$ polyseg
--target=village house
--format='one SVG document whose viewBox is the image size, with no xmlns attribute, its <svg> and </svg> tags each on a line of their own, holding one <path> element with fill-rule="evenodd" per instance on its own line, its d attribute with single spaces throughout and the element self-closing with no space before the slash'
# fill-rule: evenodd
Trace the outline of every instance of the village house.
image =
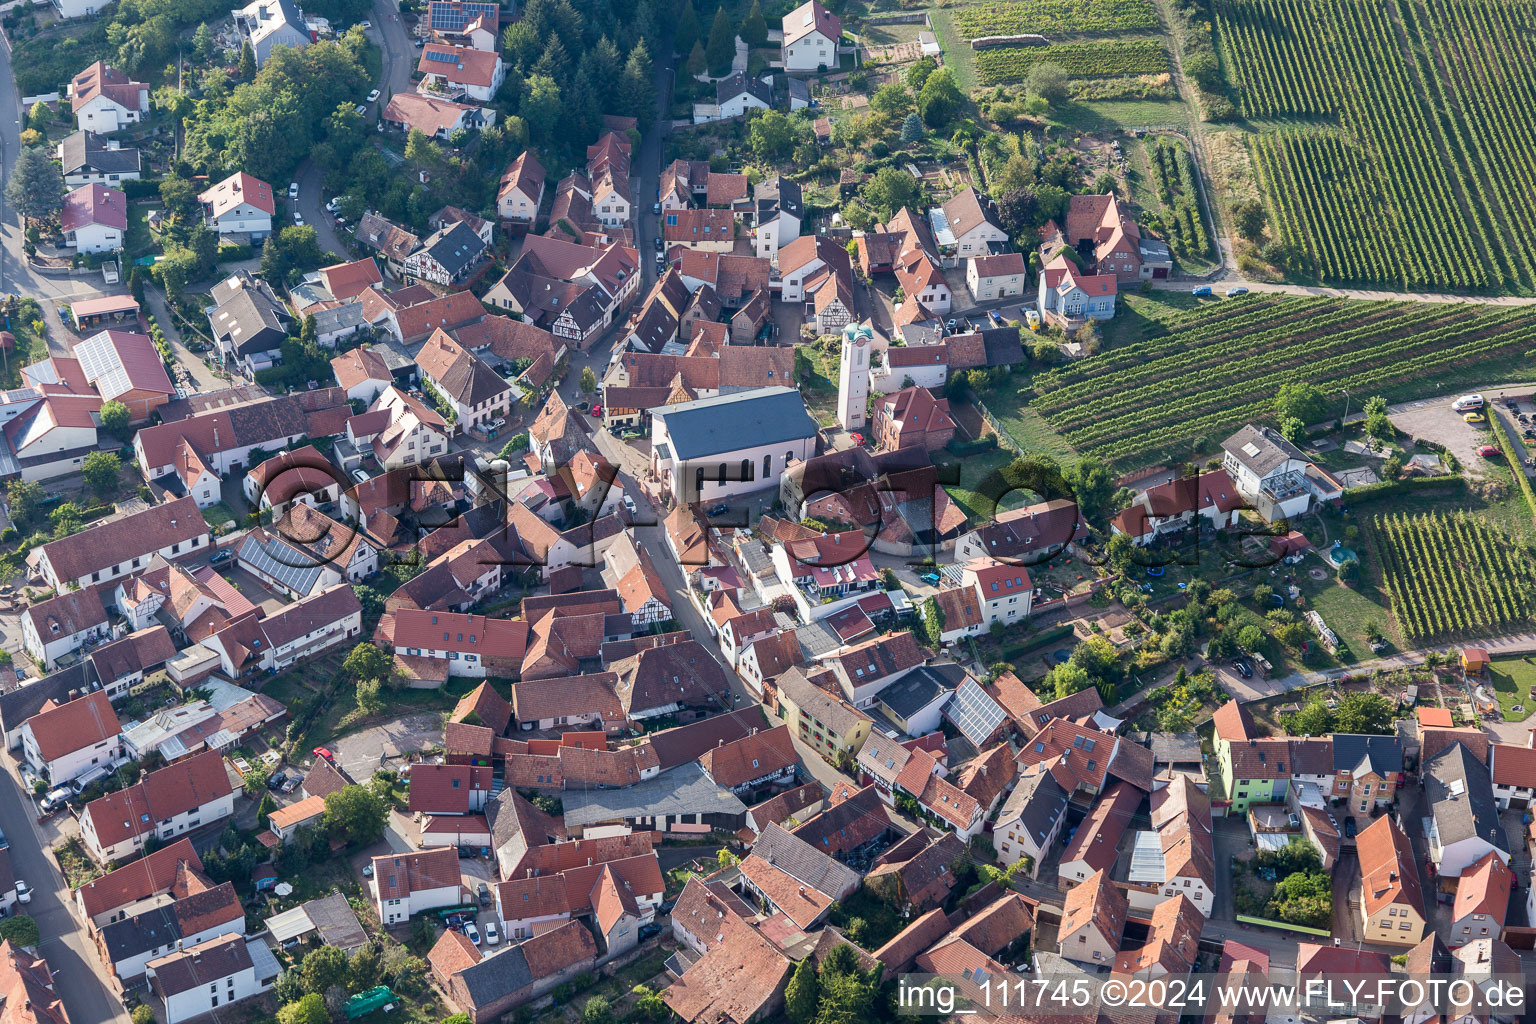
<svg viewBox="0 0 1536 1024">
<path fill-rule="evenodd" d="M 1432 826 L 1428 839 L 1429 856 L 1440 878 L 1459 877 L 1489 853 L 1497 853 L 1507 861 L 1513 851 L 1499 818 L 1497 804 L 1487 767 L 1462 742 L 1456 742 L 1421 763 L 1425 799 Z"/>
<path fill-rule="evenodd" d="M 50 587 L 61 590 L 71 585 L 85 587 L 133 573 L 147 566 L 149 559 L 157 554 L 168 559 L 205 548 L 210 533 L 196 502 L 192 498 L 182 498 L 93 526 L 67 537 L 34 548 L 37 567 Z"/>
<path fill-rule="evenodd" d="M 208 317 L 219 358 L 226 365 L 231 364 L 250 375 L 281 363 L 281 347 L 294 327 L 294 319 L 266 281 L 242 270 L 212 286 L 210 296 L 214 303 Z"/>
<path fill-rule="evenodd" d="M 1368 941 L 1405 947 L 1417 945 L 1423 937 L 1428 920 L 1419 880 L 1419 869 L 1407 836 L 1390 816 L 1382 816 L 1362 830 L 1356 838 L 1362 884 L 1362 924 Z"/>
<path fill-rule="evenodd" d="M 1091 321 L 1103 322 L 1112 319 L 1116 313 L 1117 281 L 1111 274 L 1092 275 L 1087 273 L 1063 253 L 1043 266 L 1039 275 L 1037 308 L 1045 320 L 1070 332 Z"/>
<path fill-rule="evenodd" d="M 122 72 L 98 61 L 75 76 L 68 86 L 67 94 L 79 129 L 106 134 L 118 131 L 141 120 L 150 111 L 150 87 L 147 83 L 135 82 Z"/>
<path fill-rule="evenodd" d="M 406 257 L 403 266 L 403 276 L 406 283 L 429 282 L 446 287 L 460 284 L 480 265 L 487 253 L 488 245 L 477 233 L 464 223 L 459 222 L 439 229 L 422 241 L 420 247 Z"/>
<path fill-rule="evenodd" d="M 485 104 L 491 104 L 505 77 L 506 68 L 498 53 L 493 50 L 487 51 L 430 43 L 423 47 L 417 70 L 423 77 L 421 91 L 446 97 L 460 103 L 466 99 Z"/>
<path fill-rule="evenodd" d="M 1247 503 L 1267 522 L 1293 519 L 1313 507 L 1313 502 L 1339 504 L 1344 488 L 1333 476 L 1314 464 L 1274 428 L 1249 424 L 1223 442 L 1223 468 Z"/>
<path fill-rule="evenodd" d="M 504 220 L 520 222 L 531 227 L 537 219 L 544 192 L 546 173 L 543 167 L 531 150 L 527 150 L 510 164 L 500 179 L 497 200 L 498 215 Z"/>
<path fill-rule="evenodd" d="M 224 764 L 222 752 L 209 750 L 145 774 L 138 783 L 88 803 L 81 814 L 81 838 L 87 851 L 100 863 L 109 864 L 123 860 L 142 850 L 151 835 L 163 843 L 234 814 L 234 795 L 238 790 Z"/>
<path fill-rule="evenodd" d="M 93 183 L 83 186 L 65 195 L 59 215 L 60 227 L 64 235 L 66 245 L 82 253 L 100 254 L 122 249 L 127 229 L 127 211 L 126 194 L 119 190 Z"/>
<path fill-rule="evenodd" d="M 202 205 L 206 222 L 221 236 L 237 234 L 249 236 L 253 240 L 264 239 L 272 233 L 272 221 L 276 208 L 271 185 L 244 172 L 237 172 L 198 195 L 198 202 Z"/>
<path fill-rule="evenodd" d="M 1017 253 L 976 256 L 966 262 L 966 281 L 974 300 L 979 302 L 1022 296 L 1026 279 L 1026 267 L 1023 256 Z"/>
<path fill-rule="evenodd" d="M 1066 247 L 1083 254 L 1091 253 L 1096 274 L 1114 277 L 1119 283 L 1130 284 L 1145 280 L 1166 278 L 1172 270 L 1172 259 L 1167 245 L 1159 240 L 1142 237 L 1139 226 L 1113 193 L 1098 195 L 1077 195 L 1070 198 L 1064 226 L 1051 222 L 1041 229 L 1043 259 L 1049 262 Z"/>
<path fill-rule="evenodd" d="M 1113 517 L 1111 531 L 1129 536 L 1135 545 L 1144 546 L 1159 538 L 1184 530 L 1197 521 L 1202 529 L 1223 530 L 1236 526 L 1246 502 L 1225 470 L 1216 470 L 1193 477 L 1180 477 L 1138 493 L 1132 504 Z"/>
<path fill-rule="evenodd" d="M 1064 958 L 1078 963 L 1111 965 L 1115 961 L 1123 935 L 1129 908 L 1125 894 L 1109 879 L 1107 872 L 1100 869 L 1066 894 L 1059 931 L 1059 952 Z"/>
<path fill-rule="evenodd" d="M 284 46 L 296 49 L 305 47 L 313 40 L 300 10 L 292 0 L 254 0 L 250 4 L 231 12 L 241 40 L 250 44 L 258 68 L 269 59 L 275 47 Z"/>
<path fill-rule="evenodd" d="M 999 812 L 993 826 L 993 838 L 1000 862 L 1009 865 L 1025 860 L 1024 872 L 1036 879 L 1045 855 L 1053 846 L 1060 834 L 1068 803 L 1067 794 L 1042 764 L 1022 771 Z"/>
<path fill-rule="evenodd" d="M 29 605 L 21 615 L 22 647 L 43 670 L 52 670 L 62 657 L 107 637 L 110 629 L 106 610 L 96 587 L 66 592 L 48 600 Z"/>
<path fill-rule="evenodd" d="M 447 142 L 456 131 L 477 131 L 494 123 L 496 113 L 495 109 L 462 103 L 414 92 L 403 92 L 392 95 L 380 116 L 383 123 L 402 132 L 419 131 L 431 138 Z"/>
<path fill-rule="evenodd" d="M 391 853 L 372 858 L 373 877 L 368 880 L 368 888 L 373 896 L 374 907 L 381 923 L 387 926 L 405 922 L 418 913 L 466 902 L 467 892 L 462 884 L 457 850 L 450 847 L 438 847 L 411 853 Z"/>
<path fill-rule="evenodd" d="M 956 255 L 963 259 L 972 259 L 997 253 L 1008 240 L 1008 233 L 998 224 L 999 219 L 995 206 L 989 198 L 971 186 L 967 186 L 941 206 L 942 216 L 955 240 L 954 246 Z"/>
<path fill-rule="evenodd" d="M 440 329 L 435 331 L 417 355 L 423 380 L 430 388 L 454 413 L 453 424 L 460 430 L 480 430 L 509 414 L 512 389 L 488 364 Z"/>
<path fill-rule="evenodd" d="M 149 336 L 135 332 L 105 330 L 95 333 L 74 345 L 75 358 L 80 362 L 82 374 L 104 401 L 118 401 L 129 409 L 130 423 L 136 424 L 146 422 L 155 410 L 167 404 L 175 394 L 163 361 Z"/>
<path fill-rule="evenodd" d="M 890 450 L 914 445 L 931 452 L 941 450 L 955 438 L 956 424 L 949 410 L 949 399 L 935 398 L 927 388 L 914 386 L 876 399 L 872 437 L 880 447 Z"/>
<path fill-rule="evenodd" d="M 126 180 L 135 180 L 141 178 L 141 153 L 137 148 L 123 146 L 116 140 L 109 139 L 94 131 L 82 129 L 71 134 L 59 143 L 56 151 L 66 186 L 74 187 L 93 183 L 112 184 Z"/>
<path fill-rule="evenodd" d="M 842 33 L 841 20 L 815 0 L 810 0 L 783 17 L 782 64 L 786 72 L 825 72 L 838 66 L 838 48 Z"/>
<path fill-rule="evenodd" d="M 1502 938 L 1513 882 L 1513 872 L 1498 851 L 1485 854 L 1461 875 L 1457 885 L 1448 945 L 1463 946 L 1481 939 Z"/>
<path fill-rule="evenodd" d="M 239 934 L 243 931 L 245 910 L 231 883 L 225 882 L 215 886 L 200 872 L 191 875 L 185 894 L 168 904 L 148 909 L 90 932 L 101 960 L 124 988 L 142 983 L 149 961 L 227 934 Z"/>
<path fill-rule="evenodd" d="M 445 675 L 483 678 L 489 674 L 514 675 L 524 658 L 529 631 L 528 622 L 461 613 L 402 608 L 381 620 L 380 629 L 388 647 L 398 657 L 438 663 L 438 671 Z"/>
<path fill-rule="evenodd" d="M 122 752 L 120 728 L 109 699 L 103 691 L 97 690 L 59 705 L 50 700 L 43 705 L 37 714 L 27 719 L 20 729 L 22 757 L 39 776 L 55 786 L 67 783 L 98 768 L 110 767 Z"/>
<path fill-rule="evenodd" d="M 163 1003 L 167 1024 L 176 1024 L 263 994 L 271 989 L 282 969 L 266 943 L 258 938 L 248 940 L 238 931 L 181 947 L 174 953 L 151 960 L 146 965 L 146 974 L 150 987 Z"/>
<path fill-rule="evenodd" d="M 755 224 L 753 230 L 754 252 L 757 257 L 773 260 L 784 245 L 800 236 L 803 207 L 803 196 L 799 183 L 776 175 L 759 182 L 754 188 Z"/>
</svg>

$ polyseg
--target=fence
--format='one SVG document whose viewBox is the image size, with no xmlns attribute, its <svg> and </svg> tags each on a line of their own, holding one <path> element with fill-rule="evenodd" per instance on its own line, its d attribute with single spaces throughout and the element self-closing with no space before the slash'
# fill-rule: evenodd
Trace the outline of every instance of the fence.
<svg viewBox="0 0 1536 1024">
<path fill-rule="evenodd" d="M 998 439 L 998 443 L 1018 455 L 1025 454 L 1023 449 L 1013 439 L 978 398 L 974 398 L 972 403 L 987 424 L 992 428 Z"/>
<path fill-rule="evenodd" d="M 867 15 L 861 19 L 863 24 L 870 25 L 909 24 L 922 24 L 931 26 L 927 12 L 910 13 L 874 14 Z"/>
</svg>

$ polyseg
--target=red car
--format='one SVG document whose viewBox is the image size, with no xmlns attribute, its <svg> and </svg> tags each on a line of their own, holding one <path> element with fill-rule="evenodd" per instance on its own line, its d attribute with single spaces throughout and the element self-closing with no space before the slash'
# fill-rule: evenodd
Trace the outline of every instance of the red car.
<svg viewBox="0 0 1536 1024">
<path fill-rule="evenodd" d="M 334 754 L 327 748 L 322 746 L 318 746 L 313 749 L 313 754 L 317 757 L 323 758 L 334 765 L 335 761 Z"/>
<path fill-rule="evenodd" d="M 863 446 L 865 443 L 865 437 L 860 433 L 855 432 L 850 434 L 850 438 L 856 446 Z"/>
<path fill-rule="evenodd" d="M 596 419 L 600 419 L 604 413 L 601 404 L 594 404 L 591 409 L 590 415 Z"/>
<path fill-rule="evenodd" d="M 1478 454 L 1483 457 L 1488 458 L 1494 457 L 1499 455 L 1500 451 L 1496 446 L 1490 445 L 1483 445 L 1478 448 Z"/>
</svg>

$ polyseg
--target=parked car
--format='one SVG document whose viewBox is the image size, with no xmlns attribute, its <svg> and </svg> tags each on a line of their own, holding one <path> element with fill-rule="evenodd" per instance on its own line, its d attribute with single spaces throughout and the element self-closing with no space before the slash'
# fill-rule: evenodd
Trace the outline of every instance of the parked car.
<svg viewBox="0 0 1536 1024">
<path fill-rule="evenodd" d="M 662 933 L 662 926 L 655 922 L 643 926 L 639 929 L 638 936 L 638 941 L 646 941 Z"/>
<path fill-rule="evenodd" d="M 729 511 L 729 505 L 725 503 L 719 503 L 707 510 L 706 515 L 711 518 L 724 514 Z"/>
<path fill-rule="evenodd" d="M 855 446 L 863 446 L 866 440 L 864 436 L 858 432 L 850 432 L 850 438 Z"/>
<path fill-rule="evenodd" d="M 662 207 L 660 201 L 653 204 L 652 211 L 654 215 L 659 215 L 662 211 Z"/>
<path fill-rule="evenodd" d="M 621 502 L 625 509 L 633 516 L 637 514 L 637 506 L 631 495 L 627 494 L 622 495 Z"/>
<path fill-rule="evenodd" d="M 954 318 L 950 318 L 946 323 L 946 330 L 952 333 L 956 331 L 957 327 L 957 320 Z"/>
<path fill-rule="evenodd" d="M 318 746 L 313 749 L 312 753 L 317 757 L 322 758 L 335 765 L 335 755 L 326 747 L 322 746 Z"/>
<path fill-rule="evenodd" d="M 1031 331 L 1038 331 L 1041 326 L 1041 318 L 1038 312 L 1034 310 L 1025 310 L 1025 316 L 1026 324 Z"/>
<path fill-rule="evenodd" d="M 1474 411 L 1483 408 L 1485 401 L 1483 395 L 1475 393 L 1461 396 L 1455 399 L 1452 404 L 1453 411 L 1460 412 Z"/>
<path fill-rule="evenodd" d="M 302 214 L 297 211 L 295 211 L 293 215 L 293 219 L 296 226 L 303 226 L 305 222 Z"/>
<path fill-rule="evenodd" d="M 486 945 L 493 946 L 499 944 L 500 936 L 496 925 L 494 921 L 489 921 L 485 924 L 484 931 L 484 940 Z"/>
<path fill-rule="evenodd" d="M 591 406 L 590 415 L 596 419 L 600 419 L 603 414 L 603 406 L 599 403 Z"/>
<path fill-rule="evenodd" d="M 286 783 L 287 779 L 286 773 L 280 770 L 270 774 L 267 783 L 267 788 L 271 791 L 280 791 L 282 786 Z"/>
<path fill-rule="evenodd" d="M 474 921 L 465 921 L 463 925 L 463 931 L 470 939 L 475 946 L 479 947 L 482 943 L 482 939 L 478 927 Z"/>
<path fill-rule="evenodd" d="M 1243 659 L 1238 659 L 1234 661 L 1234 666 L 1239 673 L 1243 678 L 1247 679 L 1252 677 L 1252 671 L 1248 664 Z"/>
<path fill-rule="evenodd" d="M 659 254 L 664 251 L 665 242 L 663 238 L 657 237 L 655 240 L 655 248 Z"/>
<path fill-rule="evenodd" d="M 1191 294 L 1195 297 L 1210 297 L 1212 294 L 1212 289 L 1209 285 L 1193 287 Z"/>
<path fill-rule="evenodd" d="M 296 774 L 289 776 L 283 784 L 281 791 L 285 794 L 291 793 L 299 787 L 302 783 L 302 779 Z"/>
<path fill-rule="evenodd" d="M 227 550 L 223 550 L 216 553 L 210 557 L 209 562 L 210 566 L 221 564 L 230 560 L 234 557 L 232 552 Z"/>
<path fill-rule="evenodd" d="M 1354 838 L 1357 830 L 1354 817 L 1346 817 L 1344 826 L 1346 838 Z"/>
<path fill-rule="evenodd" d="M 371 21 L 367 20 L 364 20 L 359 23 L 364 30 L 369 30 L 372 28 Z"/>
<path fill-rule="evenodd" d="M 54 812 L 65 806 L 72 794 L 68 786 L 59 786 L 49 791 L 39 802 L 39 807 L 45 814 Z"/>
<path fill-rule="evenodd" d="M 941 578 L 939 574 L 934 572 L 920 574 L 919 579 L 925 583 L 934 586 L 938 585 Z"/>
<path fill-rule="evenodd" d="M 1499 455 L 1500 451 L 1496 446 L 1490 445 L 1481 445 L 1477 451 L 1478 455 L 1487 458 L 1495 457 Z"/>
<path fill-rule="evenodd" d="M 291 200 L 296 200 L 299 196 L 299 183 L 295 182 L 291 182 L 288 188 L 288 198 Z"/>
<path fill-rule="evenodd" d="M 18 878 L 15 882 L 15 888 L 18 902 L 22 904 L 29 904 L 32 899 L 32 891 L 27 883 L 23 880 Z"/>
<path fill-rule="evenodd" d="M 489 906 L 491 902 L 491 895 L 487 883 L 482 881 L 478 885 L 477 891 L 478 895 L 478 899 L 481 906 Z"/>
<path fill-rule="evenodd" d="M 667 258 L 665 252 L 657 252 L 656 257 L 656 262 L 660 268 L 666 266 Z"/>
<path fill-rule="evenodd" d="M 354 108 L 356 113 L 361 116 L 366 113 L 366 108 L 365 104 L 359 103 Z"/>
<path fill-rule="evenodd" d="M 362 873 L 363 877 L 370 878 L 374 876 L 374 870 L 371 862 L 363 866 Z"/>
<path fill-rule="evenodd" d="M 987 312 L 989 317 L 994 326 L 1000 327 L 1005 326 L 1005 319 L 995 310 Z"/>
<path fill-rule="evenodd" d="M 380 91 L 377 89 L 373 89 L 368 95 L 367 102 L 376 102 L 380 96 Z"/>
<path fill-rule="evenodd" d="M 1245 287 L 1235 287 L 1227 290 L 1225 294 L 1229 298 L 1233 298 L 1248 294 L 1249 289 Z"/>
<path fill-rule="evenodd" d="M 1485 424 L 1488 420 L 1481 412 L 1467 412 L 1463 416 L 1464 421 L 1469 424 L 1478 425 Z"/>
</svg>

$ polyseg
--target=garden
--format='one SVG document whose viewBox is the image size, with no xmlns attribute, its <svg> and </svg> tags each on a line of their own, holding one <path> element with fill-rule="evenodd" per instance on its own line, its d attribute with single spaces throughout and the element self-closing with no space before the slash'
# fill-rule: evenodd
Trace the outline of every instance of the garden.
<svg viewBox="0 0 1536 1024">
<path fill-rule="evenodd" d="M 1482 519 L 1461 512 L 1417 514 L 1392 513 L 1375 516 L 1371 524 L 1383 562 L 1384 585 L 1404 636 L 1413 641 L 1466 637 L 1526 628 L 1536 610 L 1536 562 L 1525 548 Z"/>
<path fill-rule="evenodd" d="M 955 13 L 956 26 L 966 40 L 987 36 L 1029 33 L 1065 33 L 1102 34 L 1127 30 L 1156 30 L 1159 24 L 1156 10 L 1150 0 L 993 0 L 957 9 Z"/>
<path fill-rule="evenodd" d="M 976 51 L 974 59 L 981 82 L 986 85 L 1025 81 L 1034 66 L 1047 63 L 1060 67 L 1070 78 L 1108 78 L 1163 73 L 1169 70 L 1168 56 L 1160 42 L 1153 40 L 1129 40 L 1097 43 L 1071 43 L 1040 46 L 997 47 Z"/>
</svg>

